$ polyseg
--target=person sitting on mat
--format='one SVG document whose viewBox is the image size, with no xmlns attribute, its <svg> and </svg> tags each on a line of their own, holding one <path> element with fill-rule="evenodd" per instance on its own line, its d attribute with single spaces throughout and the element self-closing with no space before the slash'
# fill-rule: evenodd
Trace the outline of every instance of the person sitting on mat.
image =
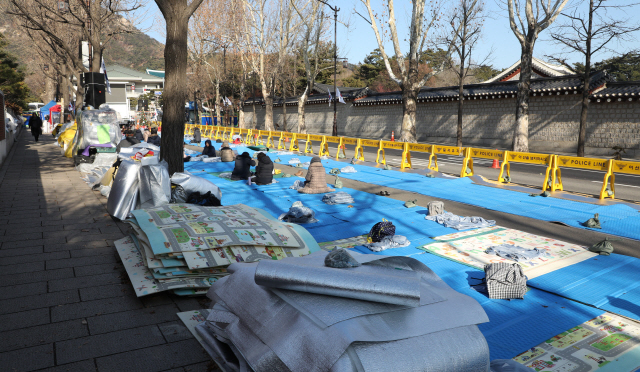
<svg viewBox="0 0 640 372">
<path fill-rule="evenodd" d="M 257 154 L 258 163 L 256 167 L 255 173 L 255 177 L 252 178 L 252 183 L 255 183 L 259 185 L 266 185 L 272 183 L 273 177 L 274 164 L 268 156 L 261 152 Z"/>
<path fill-rule="evenodd" d="M 158 131 L 157 127 L 155 128 L 152 127 L 150 131 L 150 135 L 146 138 L 146 142 L 153 145 L 160 146 L 161 140 L 157 133 Z"/>
<path fill-rule="evenodd" d="M 335 191 L 327 186 L 325 170 L 321 163 L 320 157 L 314 156 L 311 161 L 305 179 L 304 188 L 298 189 L 298 193 L 313 194 L 327 193 Z"/>
<path fill-rule="evenodd" d="M 251 176 L 251 172 L 250 167 L 256 165 L 255 161 L 251 157 L 248 152 L 244 152 L 240 155 L 236 156 L 235 161 L 235 166 L 231 176 L 231 180 L 247 180 Z"/>
<path fill-rule="evenodd" d="M 235 156 L 233 151 L 229 146 L 229 145 L 228 141 L 224 141 L 220 150 L 221 161 L 224 162 L 230 162 L 235 160 Z"/>
<path fill-rule="evenodd" d="M 214 157 L 216 157 L 216 151 L 212 144 L 211 140 L 207 140 L 206 139 L 205 144 L 202 154 L 208 156 L 209 158 Z"/>
</svg>

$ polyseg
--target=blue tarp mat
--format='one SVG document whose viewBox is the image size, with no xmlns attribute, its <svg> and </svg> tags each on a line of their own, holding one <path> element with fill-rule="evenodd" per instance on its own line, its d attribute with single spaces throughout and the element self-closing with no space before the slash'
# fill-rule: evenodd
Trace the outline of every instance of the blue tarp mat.
<svg viewBox="0 0 640 372">
<path fill-rule="evenodd" d="M 640 294 L 638 275 L 640 271 L 640 259 L 616 254 L 608 256 L 598 256 L 529 280 L 528 284 L 533 287 L 557 294 L 561 296 L 635 319 L 640 321 L 640 308 L 639 304 Z"/>
<path fill-rule="evenodd" d="M 479 283 L 484 273 L 464 265 L 426 253 L 410 256 L 425 264 L 449 285 L 456 290 L 477 300 L 483 307 L 489 318 L 490 322 L 481 324 L 479 328 L 485 337 L 489 345 L 491 359 L 509 359 L 571 328 L 602 314 L 603 311 L 533 288 L 529 290 L 522 300 L 496 300 L 490 299 L 484 294 L 472 289 L 471 285 Z"/>
<path fill-rule="evenodd" d="M 279 178 L 279 183 L 265 186 L 249 186 L 243 181 L 233 182 L 208 174 L 233 169 L 233 163 L 194 163 L 189 169 L 219 185 L 223 192 L 223 205 L 241 203 L 263 209 L 275 217 L 287 211 L 293 201 L 299 200 L 314 210 L 320 223 L 302 225 L 319 242 L 336 240 L 366 234 L 374 224 L 385 218 L 396 224 L 396 233 L 408 237 L 412 244 L 408 247 L 386 250 L 375 254 L 410 256 L 424 263 L 453 288 L 477 300 L 488 314 L 490 321 L 479 326 L 490 347 L 491 359 L 511 358 L 544 341 L 603 313 L 603 311 L 544 291 L 557 291 L 564 296 L 579 295 L 605 307 L 616 306 L 630 313 L 640 308 L 622 304 L 632 304 L 640 301 L 640 286 L 632 288 L 626 283 L 634 283 L 629 273 L 637 273 L 640 266 L 629 266 L 617 256 L 592 258 L 591 266 L 577 264 L 534 279 L 530 283 L 532 287 L 523 300 L 493 300 L 469 287 L 483 277 L 483 272 L 441 257 L 420 251 L 416 247 L 433 241 L 429 238 L 458 231 L 424 219 L 427 209 L 419 207 L 408 209 L 403 207 L 403 202 L 347 188 L 339 189 L 353 195 L 356 208 L 349 208 L 345 205 L 330 206 L 321 202 L 323 194 L 309 195 L 301 194 L 288 189 L 299 177 Z M 396 185 L 406 185 L 422 194 L 433 193 L 440 197 L 459 198 L 469 203 L 492 204 L 497 207 L 505 206 L 530 213 L 542 213 L 552 210 L 553 202 L 530 197 L 525 194 L 475 185 L 467 178 L 451 180 L 411 176 Z M 608 287 L 594 294 L 588 294 L 589 281 L 571 286 L 565 283 L 572 283 L 613 264 L 616 270 L 625 270 L 624 281 Z M 393 171 L 357 172 L 366 176 L 367 183 L 374 179 L 394 182 Z M 572 213 L 589 212 L 603 207 L 570 209 L 571 203 L 558 203 Z M 619 293 L 624 286 L 625 292 L 603 304 L 602 294 Z M 284 162 L 293 157 L 306 161 L 303 156 L 279 156 Z M 360 246 L 352 249 L 364 253 L 372 253 L 366 247 Z M 328 170 L 334 164 L 322 162 Z M 617 207 L 621 213 L 625 214 L 624 208 Z M 559 274 L 557 280 L 549 275 Z M 591 281 L 603 276 L 598 274 Z M 568 275 L 559 275 L 566 270 Z"/>
</svg>

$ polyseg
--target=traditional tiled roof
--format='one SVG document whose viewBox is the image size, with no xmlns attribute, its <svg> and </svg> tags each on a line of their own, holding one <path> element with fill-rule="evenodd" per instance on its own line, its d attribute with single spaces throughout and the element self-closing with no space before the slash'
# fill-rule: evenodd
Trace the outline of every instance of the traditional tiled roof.
<svg viewBox="0 0 640 372">
<path fill-rule="evenodd" d="M 627 82 L 608 82 L 605 88 L 591 95 L 591 99 L 595 102 L 617 102 L 639 100 L 640 98 L 640 81 L 631 81 Z"/>
<path fill-rule="evenodd" d="M 536 58 L 532 56 L 532 69 L 536 70 L 545 75 L 549 77 L 558 77 L 573 74 L 573 72 L 563 66 L 549 63 Z M 511 66 L 500 73 L 496 76 L 488 80 L 482 83 L 489 83 L 501 81 L 510 77 L 517 73 L 520 70 L 521 60 L 519 60 Z"/>
<path fill-rule="evenodd" d="M 531 81 L 531 95 L 562 94 L 576 93 L 581 90 L 581 75 L 569 75 L 567 76 L 535 79 Z M 503 82 L 473 84 L 465 85 L 463 92 L 464 97 L 471 99 L 516 98 L 518 81 L 505 81 Z M 418 95 L 418 102 L 433 102 L 453 100 L 458 100 L 458 87 L 450 87 L 430 88 L 426 87 L 421 89 Z M 402 95 L 400 91 L 385 93 L 370 93 L 366 97 L 358 99 L 354 102 L 354 106 L 382 104 L 398 104 L 402 102 Z M 605 71 L 597 71 L 592 74 L 589 90 L 592 91 L 604 85 L 609 79 Z"/>
<path fill-rule="evenodd" d="M 321 84 L 316 83 L 312 90 L 312 94 L 307 97 L 307 104 L 314 104 L 329 103 L 329 95 L 327 92 L 328 89 L 334 97 L 333 85 Z M 370 90 L 366 87 L 337 87 L 345 101 L 352 101 L 358 98 L 365 96 Z M 294 106 L 298 104 L 298 97 L 288 97 L 286 100 L 286 106 Z M 282 98 L 274 98 L 273 106 L 282 106 L 283 102 Z M 252 97 L 244 101 L 244 105 L 251 105 L 255 103 Z M 260 97 L 256 97 L 255 104 L 264 105 L 264 100 Z"/>
</svg>

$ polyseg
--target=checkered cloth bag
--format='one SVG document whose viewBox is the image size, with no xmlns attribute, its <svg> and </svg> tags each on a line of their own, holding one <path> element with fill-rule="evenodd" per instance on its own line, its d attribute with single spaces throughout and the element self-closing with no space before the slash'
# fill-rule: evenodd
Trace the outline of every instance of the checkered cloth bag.
<svg viewBox="0 0 640 372">
<path fill-rule="evenodd" d="M 494 299 L 522 299 L 527 291 L 527 287 L 526 282 L 527 278 L 524 274 L 520 265 L 516 263 L 511 264 L 504 262 L 486 264 L 484 268 L 486 285 L 489 298 Z"/>
</svg>

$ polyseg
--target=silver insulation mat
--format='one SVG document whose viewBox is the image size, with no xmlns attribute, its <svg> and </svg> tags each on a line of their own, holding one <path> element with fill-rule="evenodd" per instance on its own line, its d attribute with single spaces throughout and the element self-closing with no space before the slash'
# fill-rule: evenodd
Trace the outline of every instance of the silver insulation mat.
<svg viewBox="0 0 640 372">
<path fill-rule="evenodd" d="M 162 161 L 158 164 L 142 166 L 139 173 L 140 199 L 141 208 L 146 208 L 157 207 L 169 203 L 171 196 L 171 183 L 168 171 L 168 164 L 164 161 Z"/>
<path fill-rule="evenodd" d="M 217 281 L 207 295 L 215 302 L 206 322 L 198 326 L 208 351 L 224 371 L 489 371 L 489 350 L 484 338 L 475 325 L 489 321 L 483 309 L 476 301 L 453 290 L 425 265 L 408 257 L 387 257 L 352 253 L 353 257 L 370 271 L 346 277 L 341 287 L 334 283 L 332 289 L 321 294 L 255 284 L 258 277 L 264 278 L 265 269 L 268 282 L 274 282 L 282 287 L 282 278 L 301 280 L 302 269 L 309 272 L 323 268 L 325 252 L 323 251 L 295 260 L 288 258 L 277 262 L 263 261 L 260 264 L 232 264 L 228 270 L 233 274 Z M 414 307 L 337 296 L 331 294 L 369 288 L 361 282 L 370 279 L 372 272 L 385 273 L 385 270 L 407 271 L 412 274 L 400 274 L 396 278 L 407 279 L 412 275 L 419 291 L 419 304 Z M 327 268 L 325 281 L 346 269 Z M 317 273 L 310 274 L 306 281 L 317 287 L 320 283 L 310 278 Z M 263 262 L 273 263 L 282 267 L 260 267 Z M 388 301 L 390 288 L 380 297 Z"/>
<path fill-rule="evenodd" d="M 111 189 L 107 203 L 107 210 L 111 216 L 123 220 L 127 218 L 131 210 L 135 209 L 138 200 L 139 180 L 140 163 L 124 160 L 119 167 L 115 178 L 112 184 Z"/>
<path fill-rule="evenodd" d="M 319 263 L 317 259 L 293 258 L 281 262 L 264 260 L 259 262 L 255 274 L 255 284 L 270 287 L 366 301 L 415 307 L 420 304 L 420 279 L 416 272 L 407 270 L 398 270 L 391 267 L 385 267 L 370 265 L 363 265 L 358 267 L 339 269 L 324 266 L 324 262 Z"/>
</svg>

